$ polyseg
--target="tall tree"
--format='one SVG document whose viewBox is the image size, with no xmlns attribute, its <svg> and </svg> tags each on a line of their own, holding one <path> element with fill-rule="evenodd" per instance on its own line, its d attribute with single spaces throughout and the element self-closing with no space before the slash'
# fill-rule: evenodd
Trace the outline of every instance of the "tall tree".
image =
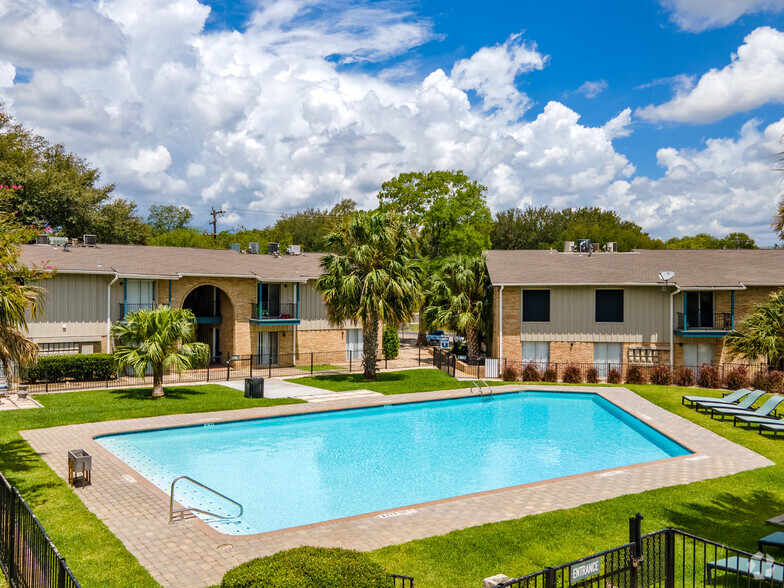
<svg viewBox="0 0 784 588">
<path fill-rule="evenodd" d="M 341 254 L 324 255 L 320 263 L 324 271 L 315 286 L 324 299 L 330 323 L 338 325 L 346 321 L 361 322 L 363 331 L 364 376 L 366 380 L 376 380 L 379 322 L 396 326 L 411 319 L 422 301 L 419 266 L 416 262 L 416 243 L 409 226 L 395 213 L 379 211 L 358 211 L 346 219 L 337 229 L 326 238 L 326 245 Z"/>
<path fill-rule="evenodd" d="M 465 336 L 469 355 L 480 355 L 480 337 L 489 325 L 492 301 L 492 288 L 486 268 L 484 257 L 452 256 L 446 260 L 437 273 L 432 277 L 425 314 L 427 323 L 445 329 L 449 329 Z"/>
<path fill-rule="evenodd" d="M 150 205 L 147 221 L 155 235 L 159 234 L 188 228 L 193 217 L 192 212 L 184 206 L 164 205 Z"/>
<path fill-rule="evenodd" d="M 784 291 L 772 294 L 768 302 L 757 306 L 755 311 L 738 324 L 736 328 L 725 336 L 724 342 L 729 351 L 730 360 L 740 356 L 751 362 L 756 361 L 760 358 L 765 358 L 769 365 L 779 370 L 784 370 Z"/>
<path fill-rule="evenodd" d="M 167 306 L 161 306 L 152 310 L 143 309 L 130 314 L 125 319 L 114 324 L 111 329 L 111 336 L 119 340 L 120 344 L 113 353 L 120 367 L 130 366 L 140 378 L 151 368 L 153 377 L 153 398 L 164 397 L 163 382 L 164 373 L 172 368 L 176 368 L 179 372 L 202 365 L 209 360 L 209 346 L 203 343 L 195 342 L 196 334 L 195 330 L 196 318 L 189 309 L 173 309 Z"/>
<path fill-rule="evenodd" d="M 100 207 L 96 213 L 93 229 L 99 241 L 103 243 L 124 244 L 138 244 L 143 245 L 148 243 L 151 236 L 151 230 L 142 217 L 136 215 L 137 207 L 135 203 L 122 199 L 115 199 Z"/>
</svg>

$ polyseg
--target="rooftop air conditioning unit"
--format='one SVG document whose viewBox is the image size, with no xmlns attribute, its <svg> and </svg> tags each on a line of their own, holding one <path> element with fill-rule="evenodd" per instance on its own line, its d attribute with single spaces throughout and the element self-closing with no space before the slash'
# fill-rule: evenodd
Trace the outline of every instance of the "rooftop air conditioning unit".
<svg viewBox="0 0 784 588">
<path fill-rule="evenodd" d="M 239 253 L 241 252 L 241 247 L 240 243 L 230 243 L 230 249 Z"/>
<path fill-rule="evenodd" d="M 249 242 L 248 247 L 248 249 L 249 253 L 254 254 L 258 254 L 260 249 L 260 246 L 258 242 Z"/>
<path fill-rule="evenodd" d="M 292 255 L 301 255 L 301 246 L 299 245 L 289 245 L 287 249 L 287 254 Z"/>
<path fill-rule="evenodd" d="M 589 252 L 591 243 L 590 244 L 590 239 L 579 239 L 577 243 L 577 250 L 582 253 L 583 252 Z"/>
<path fill-rule="evenodd" d="M 279 243 L 275 242 L 270 242 L 272 243 L 268 243 L 267 253 L 270 254 L 278 254 L 280 251 L 280 247 Z"/>
<path fill-rule="evenodd" d="M 618 246 L 617 242 L 608 242 L 606 246 L 606 251 L 609 252 L 618 252 Z"/>
<path fill-rule="evenodd" d="M 564 247 L 563 251 L 566 253 L 575 251 L 575 242 L 573 241 L 564 241 Z"/>
<path fill-rule="evenodd" d="M 49 236 L 46 234 L 38 234 L 36 238 L 36 244 L 49 244 Z"/>
<path fill-rule="evenodd" d="M 97 242 L 97 236 L 95 235 L 91 235 L 85 234 L 83 237 L 83 242 L 85 246 L 96 246 Z"/>
<path fill-rule="evenodd" d="M 599 252 L 601 247 L 599 243 L 592 243 L 591 246 L 591 251 L 594 252 Z"/>
</svg>

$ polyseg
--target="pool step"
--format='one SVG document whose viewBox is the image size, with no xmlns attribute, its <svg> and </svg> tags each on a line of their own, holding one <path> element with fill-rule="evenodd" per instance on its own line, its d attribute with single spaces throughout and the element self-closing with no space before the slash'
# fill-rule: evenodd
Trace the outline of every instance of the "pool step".
<svg viewBox="0 0 784 588">
<path fill-rule="evenodd" d="M 301 396 L 297 397 L 308 402 L 314 403 L 363 398 L 384 396 L 380 393 L 365 389 L 360 389 L 343 392 L 332 392 L 313 395 Z"/>
</svg>

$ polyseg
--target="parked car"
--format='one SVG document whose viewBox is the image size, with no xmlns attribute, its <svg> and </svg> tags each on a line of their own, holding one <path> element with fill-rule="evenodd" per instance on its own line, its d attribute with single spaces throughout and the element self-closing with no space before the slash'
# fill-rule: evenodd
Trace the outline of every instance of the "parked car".
<svg viewBox="0 0 784 588">
<path fill-rule="evenodd" d="M 435 329 L 437 330 L 433 330 L 426 334 L 426 339 L 428 344 L 434 346 L 440 346 L 441 337 L 444 335 L 444 331 L 440 329 Z"/>
</svg>

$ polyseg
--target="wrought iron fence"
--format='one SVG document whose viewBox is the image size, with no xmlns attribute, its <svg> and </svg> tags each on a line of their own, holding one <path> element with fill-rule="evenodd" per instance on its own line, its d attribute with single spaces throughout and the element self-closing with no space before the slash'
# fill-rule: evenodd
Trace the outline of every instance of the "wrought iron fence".
<svg viewBox="0 0 784 588">
<path fill-rule="evenodd" d="M 414 588 L 414 578 L 395 574 L 391 574 L 393 588 Z"/>
<path fill-rule="evenodd" d="M 41 525 L 17 490 L 0 473 L 0 567 L 11 588 L 81 588 L 79 584 Z"/>
<path fill-rule="evenodd" d="M 181 373 L 173 370 L 163 375 L 163 385 L 195 383 L 206 383 L 242 379 L 249 377 L 293 377 L 307 375 L 323 375 L 346 374 L 362 372 L 364 368 L 361 351 L 334 351 L 292 354 L 261 354 L 233 356 L 223 365 L 209 365 L 198 369 L 186 370 Z M 118 372 L 109 378 L 97 381 L 57 380 L 57 378 L 47 378 L 45 373 L 38 375 L 35 381 L 27 380 L 22 373 L 22 380 L 30 393 L 69 391 L 106 388 L 118 388 L 140 386 L 152 386 L 153 380 L 150 373 L 141 378 L 130 372 Z M 378 368 L 382 370 L 393 370 L 433 365 L 433 359 L 427 350 L 418 350 L 416 356 L 389 360 L 379 355 Z"/>
</svg>

